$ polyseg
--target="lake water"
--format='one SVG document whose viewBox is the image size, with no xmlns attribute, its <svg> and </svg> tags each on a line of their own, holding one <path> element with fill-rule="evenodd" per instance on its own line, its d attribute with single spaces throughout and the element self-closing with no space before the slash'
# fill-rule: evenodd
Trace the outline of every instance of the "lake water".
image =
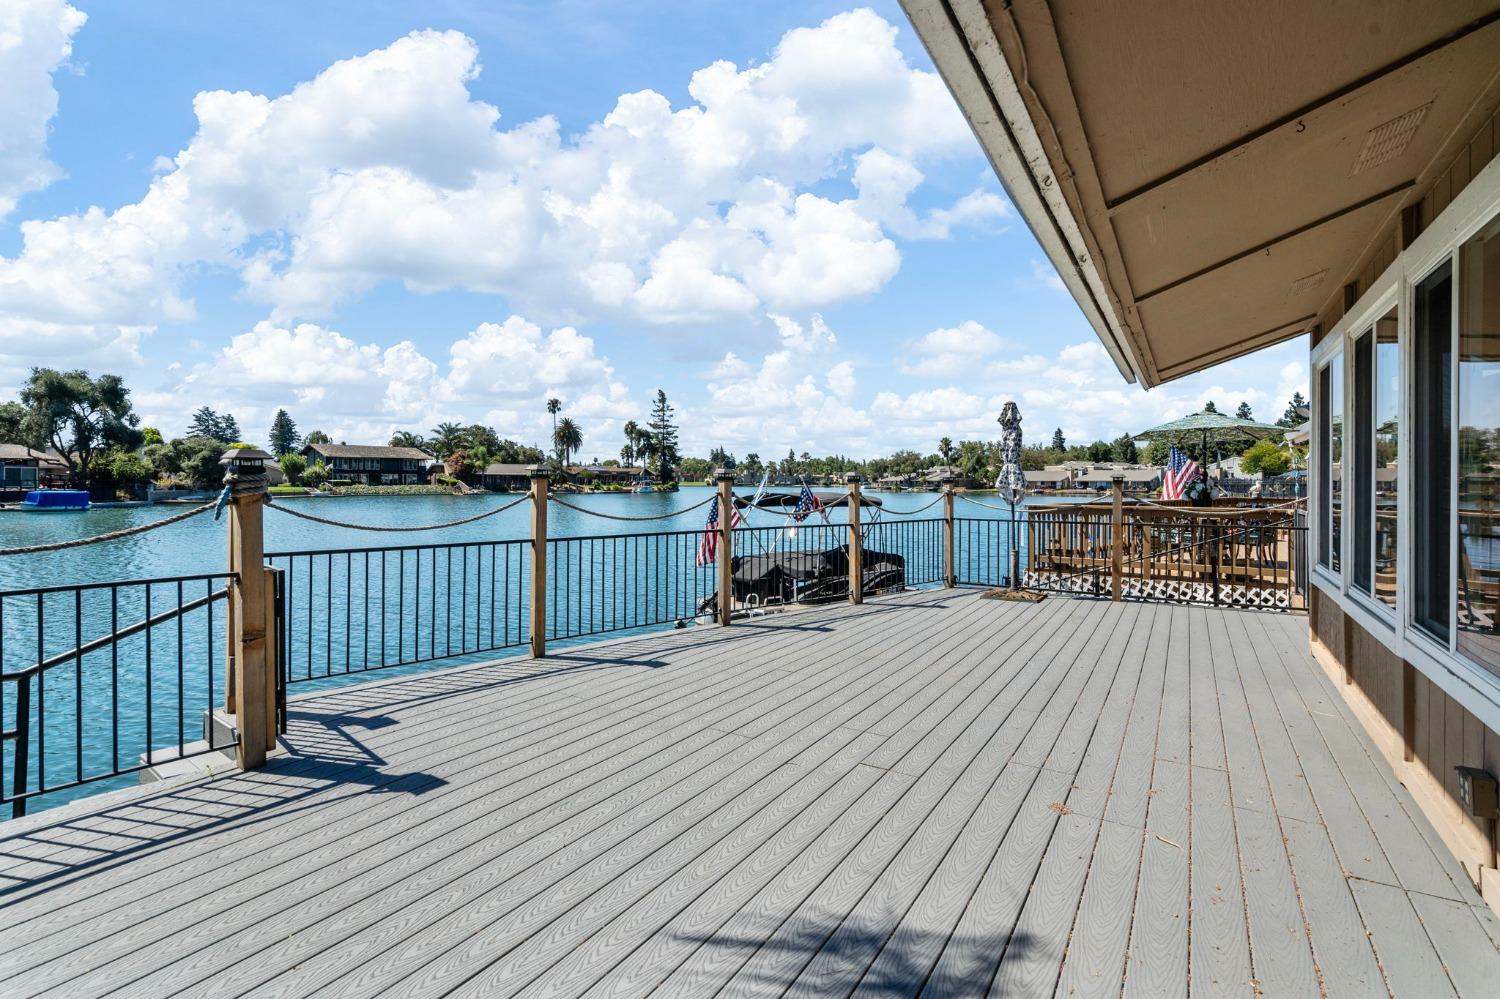
<svg viewBox="0 0 1500 999">
<path fill-rule="evenodd" d="M 81 644 L 212 594 L 224 585 L 222 577 L 20 595 L 17 590 L 223 573 L 227 564 L 227 524 L 205 514 L 154 532 L 61 552 L 0 558 L 0 663 L 10 673 L 51 657 L 65 657 L 30 688 L 28 785 L 44 772 L 49 789 L 132 766 L 146 750 L 174 755 L 179 744 L 201 738 L 203 710 L 223 703 L 225 604 L 210 602 L 92 651 L 66 658 Z M 526 503 L 478 522 L 441 530 L 379 533 L 315 524 L 270 508 L 264 515 L 267 553 L 302 553 L 269 559 L 284 572 L 285 662 L 291 692 L 518 653 L 527 641 L 530 508 Z M 676 493 L 565 495 L 589 515 L 554 503 L 549 507 L 548 648 L 646 628 L 691 626 L 715 587 L 714 569 L 694 564 L 710 487 L 688 487 Z M 933 504 L 935 493 L 871 493 L 885 504 L 881 515 L 866 514 L 865 548 L 902 555 L 908 586 L 941 581 L 941 503 L 911 518 L 897 515 Z M 276 504 L 327 518 L 372 526 L 410 526 L 458 520 L 514 502 L 515 495 L 281 499 Z M 181 505 L 99 509 L 80 514 L 0 512 L 0 548 L 90 537 L 181 513 Z M 1006 570 L 1008 512 L 991 493 L 957 500 L 956 560 L 961 581 L 997 584 Z M 835 511 L 829 527 L 813 516 L 793 533 L 782 516 L 752 509 L 736 541 L 736 553 L 836 550 L 847 536 L 843 511 Z M 128 775 L 46 794 L 33 809 L 135 780 Z M 8 729 L 17 723 L 19 681 L 0 683 L 0 715 Z M 13 745 L 0 752 L 0 782 L 9 792 L 16 762 Z M 646 522 L 607 519 L 615 517 L 674 516 Z"/>
</svg>

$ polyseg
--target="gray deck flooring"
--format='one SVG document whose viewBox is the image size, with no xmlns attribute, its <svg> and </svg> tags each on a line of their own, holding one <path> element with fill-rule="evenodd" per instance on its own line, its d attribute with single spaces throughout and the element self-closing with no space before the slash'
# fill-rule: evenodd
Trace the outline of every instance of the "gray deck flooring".
<svg viewBox="0 0 1500 999">
<path fill-rule="evenodd" d="M 0 995 L 675 996 L 1495 995 L 1500 929 L 1307 652 L 1305 617 L 1054 597 L 1035 605 L 986 600 L 969 591 L 925 591 L 870 603 L 576 648 L 542 661 L 511 661 L 354 687 L 293 701 L 287 754 L 260 772 L 117 792 L 0 826 Z"/>
</svg>

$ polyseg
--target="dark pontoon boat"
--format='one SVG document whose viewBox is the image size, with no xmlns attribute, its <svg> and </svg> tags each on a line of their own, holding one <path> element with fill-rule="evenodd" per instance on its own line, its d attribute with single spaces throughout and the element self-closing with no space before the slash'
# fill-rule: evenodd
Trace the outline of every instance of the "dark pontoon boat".
<svg viewBox="0 0 1500 999">
<path fill-rule="evenodd" d="M 849 559 L 846 545 L 840 544 L 822 550 L 768 550 L 754 554 L 734 556 L 731 563 L 731 582 L 735 604 L 749 609 L 798 603 L 813 603 L 848 599 L 849 591 Z M 905 558 L 899 554 L 863 548 L 862 589 L 866 595 L 905 588 Z M 795 509 L 801 493 L 787 492 L 767 492 L 754 502 L 754 507 L 787 516 Z M 847 494 L 816 494 L 825 509 L 836 509 L 849 503 Z M 861 496 L 861 511 L 877 511 L 883 506 L 879 497 Z M 704 600 L 698 612 L 710 613 L 717 604 L 717 593 Z M 735 505 L 742 510 L 752 506 L 750 499 L 735 497 Z M 788 527 L 818 526 L 805 523 Z"/>
</svg>

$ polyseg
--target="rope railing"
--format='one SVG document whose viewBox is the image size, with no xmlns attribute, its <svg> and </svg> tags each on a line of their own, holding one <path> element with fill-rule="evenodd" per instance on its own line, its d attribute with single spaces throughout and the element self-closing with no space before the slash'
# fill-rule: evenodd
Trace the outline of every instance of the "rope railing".
<svg viewBox="0 0 1500 999">
<path fill-rule="evenodd" d="M 1002 513 L 1011 513 L 1012 509 L 1008 506 L 1004 507 L 986 503 L 973 498 L 964 493 L 955 493 L 956 498 L 976 506 Z"/>
<path fill-rule="evenodd" d="M 81 547 L 140 534 L 181 522 L 214 509 L 219 501 L 215 500 L 181 513 L 153 522 L 86 538 L 57 542 L 4 549 L 0 549 L 0 557 L 19 555 L 37 554 Z"/>
<path fill-rule="evenodd" d="M 691 506 L 660 514 L 640 516 L 631 516 L 607 513 L 580 506 L 563 499 L 559 495 L 549 493 L 549 500 L 561 506 L 582 514 L 623 522 L 646 522 L 668 520 L 704 507 L 713 502 L 718 497 L 714 495 Z"/>
<path fill-rule="evenodd" d="M 930 509 L 942 501 L 943 495 L 940 493 L 930 502 L 914 510 L 906 511 L 893 510 L 886 507 L 878 508 L 883 515 L 898 516 L 912 516 Z"/>
<path fill-rule="evenodd" d="M 273 502 L 268 494 L 265 501 L 270 508 L 301 519 L 329 526 L 361 531 L 385 533 L 402 533 L 440 530 L 474 523 L 497 515 L 529 501 L 531 497 L 527 494 L 507 504 L 474 516 L 436 524 L 411 526 L 381 526 L 333 520 L 296 510 L 288 506 Z"/>
</svg>

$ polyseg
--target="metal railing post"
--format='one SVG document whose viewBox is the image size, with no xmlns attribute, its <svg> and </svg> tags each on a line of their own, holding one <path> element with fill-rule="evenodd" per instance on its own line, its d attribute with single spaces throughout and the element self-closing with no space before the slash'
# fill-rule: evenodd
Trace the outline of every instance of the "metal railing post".
<svg viewBox="0 0 1500 999">
<path fill-rule="evenodd" d="M 1123 551 L 1124 539 L 1123 510 L 1123 475 L 1113 475 L 1112 480 L 1112 512 L 1111 516 L 1112 540 L 1111 569 L 1111 600 L 1118 603 L 1122 598 Z"/>
<path fill-rule="evenodd" d="M 549 482 L 548 471 L 544 465 L 534 465 L 530 467 L 532 504 L 531 543 L 532 552 L 530 606 L 530 653 L 533 658 L 544 658 L 546 654 L 546 632 L 547 610 L 546 592 L 547 574 L 547 525 Z"/>
<path fill-rule="evenodd" d="M 230 572 L 234 575 L 231 581 L 228 648 L 232 663 L 232 682 L 226 691 L 226 708 L 236 717 L 238 767 L 245 771 L 263 765 L 267 751 L 276 745 L 276 682 L 270 672 L 277 660 L 268 643 L 275 628 L 267 626 L 273 618 L 269 587 L 271 577 L 264 564 L 263 513 L 267 482 L 265 463 L 272 456 L 253 448 L 228 450 L 220 461 L 226 468 L 225 485 L 232 491 L 229 503 Z"/>
<path fill-rule="evenodd" d="M 13 787 L 12 818 L 19 818 L 26 815 L 28 798 L 24 797 L 28 789 L 29 777 L 31 706 L 31 676 L 22 676 L 16 690 L 16 732 L 13 762 Z"/>
<path fill-rule="evenodd" d="M 944 586 L 948 588 L 956 587 L 957 581 L 955 554 L 955 545 L 954 492 L 951 485 L 942 485 L 943 493 L 943 546 L 944 568 Z"/>
<path fill-rule="evenodd" d="M 719 519 L 718 528 L 720 535 L 718 546 L 719 551 L 715 560 L 717 581 L 717 618 L 720 626 L 729 626 L 732 619 L 733 604 L 732 571 L 733 547 L 733 504 L 732 489 L 735 475 L 725 469 L 719 469 L 716 473 L 716 483 L 718 491 Z"/>
<path fill-rule="evenodd" d="M 861 526 L 861 488 L 860 477 L 857 472 L 851 472 L 846 475 L 846 483 L 848 487 L 848 552 L 849 602 L 856 605 L 861 604 L 863 597 L 863 570 Z"/>
</svg>

